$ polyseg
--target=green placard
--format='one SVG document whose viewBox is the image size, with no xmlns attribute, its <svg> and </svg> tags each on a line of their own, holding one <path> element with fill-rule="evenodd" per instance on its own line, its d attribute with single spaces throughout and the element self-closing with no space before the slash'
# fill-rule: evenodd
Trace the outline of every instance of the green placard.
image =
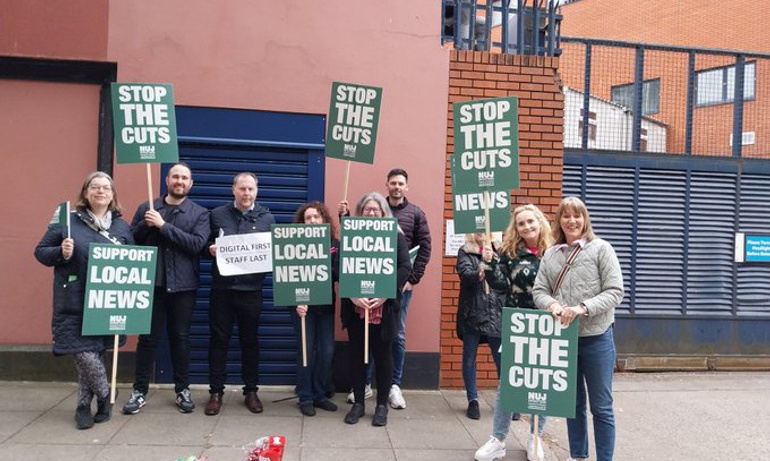
<svg viewBox="0 0 770 461">
<path fill-rule="evenodd" d="M 117 163 L 174 163 L 179 161 L 173 87 L 169 84 L 121 83 L 111 83 L 111 90 Z"/>
<path fill-rule="evenodd" d="M 503 308 L 503 318 L 500 399 L 502 407 L 516 412 L 573 418 L 575 413 L 577 353 L 578 341 L 578 320 L 574 321 L 566 328 L 547 311 L 527 309 Z"/>
<path fill-rule="evenodd" d="M 484 232 L 486 219 L 484 208 L 485 200 L 485 192 L 489 195 L 489 202 L 490 232 L 505 231 L 511 219 L 510 204 L 510 194 L 509 190 L 461 193 L 457 193 L 453 188 L 453 207 L 454 229 L 455 233 L 469 233 Z"/>
<path fill-rule="evenodd" d="M 343 217 L 341 223 L 340 260 L 339 291 L 340 297 L 395 298 L 397 283 L 397 218 Z"/>
<path fill-rule="evenodd" d="M 275 305 L 293 306 L 300 305 L 326 305 L 332 303 L 332 278 L 330 248 L 330 226 L 326 224 L 272 224 L 273 275 L 273 297 Z"/>
<path fill-rule="evenodd" d="M 482 190 L 499 190 L 519 188 L 520 178 L 519 165 L 518 118 L 518 101 L 516 97 L 508 97 L 455 103 L 453 112 L 454 130 L 454 148 L 453 161 L 457 163 L 457 169 L 453 171 L 453 185 L 457 184 L 457 192 L 474 192 Z"/>
<path fill-rule="evenodd" d="M 85 297 L 82 335 L 150 334 L 157 253 L 156 247 L 103 244 L 91 243 L 89 248 L 88 275 Z"/>
<path fill-rule="evenodd" d="M 332 87 L 325 152 L 328 157 L 372 164 L 374 160 L 375 147 L 382 94 L 382 88 L 337 82 L 333 82 Z"/>
</svg>

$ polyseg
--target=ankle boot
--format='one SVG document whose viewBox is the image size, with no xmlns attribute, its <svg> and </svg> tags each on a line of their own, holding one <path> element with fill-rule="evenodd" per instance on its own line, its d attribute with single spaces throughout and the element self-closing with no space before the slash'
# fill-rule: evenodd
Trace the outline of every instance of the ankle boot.
<svg viewBox="0 0 770 461">
<path fill-rule="evenodd" d="M 106 398 L 102 399 L 97 399 L 97 410 L 94 415 L 93 419 L 95 423 L 100 423 L 108 421 L 111 417 L 111 415 L 113 404 L 110 403 L 109 394 Z"/>
<path fill-rule="evenodd" d="M 76 410 L 75 416 L 76 426 L 79 429 L 87 429 L 93 427 L 94 423 L 94 418 L 91 412 L 90 406 L 83 405 L 79 405 Z"/>
</svg>

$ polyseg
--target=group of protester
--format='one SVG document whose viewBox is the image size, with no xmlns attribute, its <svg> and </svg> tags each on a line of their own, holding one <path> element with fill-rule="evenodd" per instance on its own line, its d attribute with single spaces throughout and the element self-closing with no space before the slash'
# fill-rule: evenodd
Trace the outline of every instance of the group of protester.
<svg viewBox="0 0 770 461">
<path fill-rule="evenodd" d="M 53 353 L 73 356 L 79 382 L 75 422 L 80 430 L 111 419 L 110 387 L 103 358 L 111 337 L 81 335 L 90 242 L 155 246 L 158 253 L 150 334 L 139 335 L 132 393 L 121 410 L 126 414 L 136 414 L 145 406 L 159 341 L 165 326 L 170 348 L 177 407 L 181 413 L 193 412 L 196 407 L 189 390 L 190 332 L 196 295 L 200 282 L 200 255 L 207 254 L 213 258 L 213 274 L 209 307 L 210 340 L 208 353 L 210 397 L 203 413 L 216 416 L 221 410 L 227 374 L 227 353 L 234 325 L 238 324 L 244 404 L 252 413 L 261 413 L 264 407 L 258 396 L 260 354 L 258 336 L 265 273 L 223 277 L 217 268 L 215 239 L 220 236 L 270 231 L 275 219 L 268 209 L 257 202 L 258 178 L 251 172 L 237 173 L 232 184 L 233 201 L 209 211 L 187 197 L 194 183 L 190 166 L 179 162 L 170 168 L 166 177 L 167 195 L 139 205 L 130 225 L 124 220 L 114 180 L 104 172 L 89 173 L 84 182 L 67 231 L 62 227 L 50 227 L 34 251 L 40 263 L 54 267 Z M 406 312 L 414 285 L 419 283 L 431 254 L 430 232 L 424 212 L 406 199 L 408 176 L 405 170 L 393 169 L 387 175 L 388 198 L 375 192 L 364 195 L 356 204 L 355 216 L 398 218 L 397 295 L 392 299 L 372 298 L 341 299 L 342 326 L 348 330 L 351 348 L 349 369 L 353 386 L 353 405 L 344 422 L 354 425 L 365 412 L 364 311 L 371 313 L 369 345 L 376 364 L 378 397 L 372 425 L 387 425 L 388 403 L 394 408 L 407 407 L 400 388 L 405 354 Z M 305 317 L 309 363 L 304 367 L 301 352 L 297 355 L 297 391 L 300 411 L 307 416 L 315 416 L 315 407 L 334 412 L 339 408 L 327 398 L 334 348 L 334 300 L 327 306 L 296 306 L 292 313 L 301 347 L 300 318 Z M 333 223 L 326 205 L 313 201 L 298 208 L 293 222 L 306 224 Z M 331 245 L 333 277 L 337 281 L 339 242 L 335 237 Z M 419 246 L 414 264 L 410 262 L 409 249 Z M 337 206 L 348 215 L 346 200 Z M 94 396 L 97 402 L 96 413 L 91 413 Z"/>
<path fill-rule="evenodd" d="M 194 183 L 189 165 L 173 164 L 166 177 L 167 195 L 139 206 L 130 224 L 124 221 L 115 183 L 109 175 L 98 171 L 86 176 L 67 232 L 60 227 L 49 228 L 34 251 L 40 263 L 54 267 L 53 325 L 53 352 L 58 355 L 72 355 L 79 381 L 75 422 L 81 430 L 110 419 L 112 408 L 104 355 L 111 338 L 81 335 L 90 242 L 155 246 L 158 256 L 150 334 L 139 335 L 133 390 L 122 411 L 134 415 L 145 405 L 159 341 L 165 327 L 170 346 L 177 407 L 185 414 L 196 409 L 189 390 L 190 335 L 202 253 L 214 258 L 209 314 L 209 399 L 203 413 L 214 416 L 220 412 L 227 375 L 227 352 L 234 324 L 239 326 L 244 403 L 253 414 L 264 411 L 258 393 L 260 355 L 258 337 L 265 274 L 222 276 L 217 268 L 215 239 L 219 236 L 270 231 L 275 219 L 268 209 L 257 202 L 258 180 L 252 172 L 237 173 L 232 185 L 233 201 L 210 211 L 187 198 Z M 543 213 L 534 205 L 517 206 L 501 243 L 487 241 L 484 234 L 468 234 L 457 258 L 457 272 L 461 280 L 456 333 L 463 343 L 462 371 L 468 402 L 467 417 L 480 418 L 476 380 L 476 357 L 479 343 L 488 343 L 499 377 L 502 321 L 502 306 L 548 310 L 565 326 L 580 317 L 577 368 L 577 397 L 575 418 L 567 420 L 571 459 L 588 458 L 587 393 L 593 417 L 597 460 L 612 460 L 615 436 L 612 389 L 615 349 L 613 337 L 614 310 L 623 298 L 623 282 L 618 259 L 611 245 L 594 234 L 587 208 L 577 197 L 566 197 L 557 208 L 553 230 Z M 387 175 L 388 197 L 373 191 L 359 198 L 353 211 L 356 217 L 396 217 L 399 224 L 396 267 L 397 293 L 394 298 L 341 298 L 341 322 L 348 332 L 350 347 L 351 408 L 343 420 L 354 425 L 365 413 L 365 400 L 371 396 L 372 368 L 376 370 L 377 397 L 372 425 L 386 426 L 388 409 L 407 407 L 400 387 L 404 367 L 406 319 L 412 291 L 423 275 L 431 253 L 430 233 L 424 211 L 406 199 L 408 176 L 403 169 L 393 169 Z M 300 318 L 305 318 L 308 348 L 307 367 L 298 355 L 296 389 L 302 414 L 313 417 L 316 408 L 335 412 L 338 408 L 327 396 L 334 350 L 334 300 L 326 306 L 296 306 L 292 313 L 300 347 Z M 476 461 L 489 461 L 505 457 L 505 439 L 517 414 L 501 408 L 499 391 L 495 402 L 492 437 L 475 454 Z M 301 205 L 294 217 L 294 223 L 333 225 L 331 248 L 333 279 L 338 279 L 339 242 L 328 208 L 318 201 Z M 527 452 L 528 460 L 542 460 L 542 436 L 546 417 L 540 416 L 537 436 L 532 424 Z M 369 311 L 369 366 L 363 365 L 365 311 Z M 337 204 L 340 216 L 350 214 L 347 200 Z M 417 255 L 412 263 L 409 250 L 416 247 Z M 98 405 L 92 414 L 94 396 Z"/>
<path fill-rule="evenodd" d="M 516 207 L 501 244 L 486 241 L 484 234 L 468 234 L 465 245 L 458 251 L 457 272 L 461 281 L 457 319 L 457 335 L 463 342 L 462 372 L 468 401 L 467 417 L 478 419 L 480 415 L 476 385 L 476 358 L 479 342 L 488 342 L 499 377 L 502 321 L 501 307 L 548 310 L 564 327 L 579 318 L 575 417 L 566 419 L 571 461 L 586 459 L 588 455 L 588 429 L 586 407 L 586 392 L 591 406 L 597 460 L 605 461 L 613 459 L 615 436 L 612 390 L 612 381 L 616 354 L 613 336 L 614 310 L 623 298 L 624 289 L 619 261 L 611 245 L 595 235 L 585 203 L 576 197 L 565 197 L 557 208 L 553 229 L 540 209 L 530 204 Z M 501 407 L 499 391 L 495 400 L 492 436 L 475 454 L 475 461 L 491 461 L 506 456 L 505 441 L 512 421 L 518 415 Z M 531 461 L 543 460 L 542 438 L 546 417 L 540 414 L 536 435 L 532 417 L 526 457 Z"/>
</svg>

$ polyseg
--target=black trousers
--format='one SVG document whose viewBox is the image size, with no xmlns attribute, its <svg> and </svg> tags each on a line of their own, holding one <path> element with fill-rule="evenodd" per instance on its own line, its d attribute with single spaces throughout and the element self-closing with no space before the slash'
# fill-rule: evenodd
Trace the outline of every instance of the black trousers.
<svg viewBox="0 0 770 461">
<path fill-rule="evenodd" d="M 156 351 L 165 324 L 170 345 L 175 391 L 178 392 L 189 387 L 190 343 L 189 335 L 196 295 L 195 290 L 172 293 L 167 293 L 164 288 L 155 288 L 154 295 L 151 331 L 150 335 L 140 335 L 136 352 L 136 361 L 134 389 L 146 394 L 148 390 L 151 376 L 156 357 Z"/>
<path fill-rule="evenodd" d="M 259 322 L 263 299 L 261 290 L 248 291 L 224 289 L 212 289 L 210 299 L 209 322 L 210 320 L 209 371 L 210 394 L 223 393 L 227 377 L 227 355 L 233 328 L 237 323 L 241 355 L 241 374 L 244 385 L 243 389 L 244 393 L 257 391 L 259 378 L 259 363 L 260 353 L 258 339 Z"/>
<path fill-rule="evenodd" d="M 381 324 L 369 324 L 369 346 L 370 352 L 374 359 L 377 394 L 377 405 L 387 405 L 393 369 L 392 352 L 392 339 L 382 339 Z M 350 349 L 350 364 L 351 378 L 356 403 L 364 404 L 364 393 L 366 376 L 364 360 L 364 320 L 356 318 L 349 326 L 348 330 Z"/>
</svg>

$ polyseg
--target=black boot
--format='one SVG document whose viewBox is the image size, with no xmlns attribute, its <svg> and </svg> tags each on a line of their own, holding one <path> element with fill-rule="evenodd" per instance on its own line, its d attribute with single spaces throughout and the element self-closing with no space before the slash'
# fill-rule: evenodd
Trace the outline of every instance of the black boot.
<svg viewBox="0 0 770 461">
<path fill-rule="evenodd" d="M 93 427 L 94 423 L 94 418 L 91 412 L 91 406 L 79 405 L 76 410 L 75 416 L 76 426 L 79 429 L 87 429 Z"/>
<path fill-rule="evenodd" d="M 110 397 L 111 393 L 109 391 L 107 395 L 104 399 L 97 398 L 97 411 L 94 416 L 94 423 L 100 423 L 108 421 L 111 417 L 112 409 L 113 405 L 110 401 Z M 117 398 L 118 394 L 118 390 L 115 390 L 115 397 Z"/>
<path fill-rule="evenodd" d="M 365 414 L 365 409 L 364 404 L 360 403 L 354 403 L 351 409 L 345 417 L 344 421 L 348 424 L 355 424 L 359 422 L 360 417 Z"/>
<path fill-rule="evenodd" d="M 111 415 L 113 404 L 110 403 L 110 399 L 109 396 L 104 399 L 97 399 L 97 410 L 93 418 L 95 423 L 100 423 L 108 421 L 111 417 Z"/>
</svg>

